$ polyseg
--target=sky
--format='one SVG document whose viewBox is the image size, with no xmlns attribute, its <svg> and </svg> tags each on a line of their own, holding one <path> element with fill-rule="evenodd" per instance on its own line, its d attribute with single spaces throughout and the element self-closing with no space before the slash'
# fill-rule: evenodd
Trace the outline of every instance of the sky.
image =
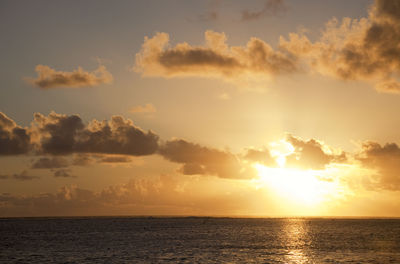
<svg viewBox="0 0 400 264">
<path fill-rule="evenodd" d="M 400 119 L 396 116 L 400 109 L 400 1 L 386 0 L 323 1 L 265 0 L 241 1 L 234 0 L 102 1 L 4 1 L 0 2 L 0 153 L 0 216 L 176 215 L 273 217 L 290 216 L 400 217 Z"/>
</svg>

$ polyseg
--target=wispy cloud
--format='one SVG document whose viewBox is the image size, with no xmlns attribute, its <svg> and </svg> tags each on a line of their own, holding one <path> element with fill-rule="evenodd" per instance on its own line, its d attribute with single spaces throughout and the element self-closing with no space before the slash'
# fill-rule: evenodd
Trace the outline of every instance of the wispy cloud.
<svg viewBox="0 0 400 264">
<path fill-rule="evenodd" d="M 62 178 L 67 178 L 76 177 L 71 174 L 71 170 L 69 169 L 57 169 L 59 170 L 55 170 L 53 175 L 55 176 L 53 177 Z"/>
<path fill-rule="evenodd" d="M 157 111 L 156 107 L 152 104 L 150 103 L 148 103 L 142 106 L 135 106 L 130 109 L 130 112 L 133 113 L 143 113 L 147 114 L 152 113 L 158 112 Z"/>
<path fill-rule="evenodd" d="M 218 98 L 222 100 L 230 100 L 231 98 L 231 96 L 227 93 L 223 93 L 218 96 Z"/>
<path fill-rule="evenodd" d="M 13 174 L 12 177 L 13 179 L 23 181 L 27 181 L 36 179 L 40 179 L 40 177 L 31 175 L 28 173 L 29 172 L 25 170 L 20 173 Z"/>
<path fill-rule="evenodd" d="M 68 160 L 62 157 L 54 156 L 56 157 L 44 157 L 40 158 L 33 163 L 31 167 L 33 169 L 49 169 L 64 168 L 69 166 L 69 164 Z"/>
<path fill-rule="evenodd" d="M 270 15 L 277 15 L 285 13 L 288 9 L 288 8 L 284 0 L 267 0 L 264 5 L 262 9 L 258 11 L 251 11 L 247 10 L 247 9 L 242 11 L 241 18 L 242 21 L 246 21 L 257 20 L 263 17 Z"/>
</svg>

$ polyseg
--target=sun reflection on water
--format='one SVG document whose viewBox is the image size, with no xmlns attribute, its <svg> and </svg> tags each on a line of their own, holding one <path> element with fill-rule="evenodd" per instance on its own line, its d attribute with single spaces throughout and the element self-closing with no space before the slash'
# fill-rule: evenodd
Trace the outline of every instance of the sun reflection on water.
<svg viewBox="0 0 400 264">
<path fill-rule="evenodd" d="M 311 263 L 311 258 L 310 260 L 304 249 L 307 239 L 307 225 L 305 219 L 288 219 L 284 222 L 283 231 L 286 237 L 287 245 L 287 252 L 285 256 L 285 263 L 297 263 L 295 264 Z"/>
</svg>

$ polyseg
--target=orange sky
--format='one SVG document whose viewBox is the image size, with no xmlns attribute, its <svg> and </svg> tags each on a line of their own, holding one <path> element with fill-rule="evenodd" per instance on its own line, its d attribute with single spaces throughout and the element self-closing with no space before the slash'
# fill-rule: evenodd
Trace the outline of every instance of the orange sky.
<svg viewBox="0 0 400 264">
<path fill-rule="evenodd" d="M 111 3 L 104 1 L 53 4 L 46 1 L 34 6 L 29 1 L 22 7 L 12 1 L 4 1 L 0 13 L 0 32 L 6 38 L 4 59 L 1 63 L 0 132 L 0 216 L 123 215 L 320 216 L 353 216 L 400 217 L 400 154 L 399 139 L 400 119 L 395 116 L 399 112 L 400 74 L 400 4 L 396 1 L 385 0 L 331 1 L 260 0 L 249 3 L 238 1 L 175 1 L 157 1 L 151 6 L 144 1 Z"/>
</svg>

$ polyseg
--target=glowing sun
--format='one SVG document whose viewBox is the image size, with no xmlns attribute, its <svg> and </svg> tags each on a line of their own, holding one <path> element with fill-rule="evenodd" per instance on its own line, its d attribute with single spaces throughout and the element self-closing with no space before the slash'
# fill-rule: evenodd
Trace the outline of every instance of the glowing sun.
<svg viewBox="0 0 400 264">
<path fill-rule="evenodd" d="M 293 147 L 289 144 L 285 142 L 281 142 L 275 146 L 281 147 L 281 149 L 277 150 L 275 149 L 272 153 L 279 167 L 268 167 L 258 163 L 254 164 L 259 176 L 258 184 L 271 190 L 279 197 L 289 201 L 293 204 L 305 206 L 316 206 L 332 198 L 338 192 L 338 183 L 327 176 L 328 170 L 308 170 L 293 168 L 285 168 L 286 156 L 293 153 Z M 282 146 L 286 149 L 282 150 Z"/>
<path fill-rule="evenodd" d="M 316 205 L 329 198 L 329 195 L 335 193 L 336 185 L 334 182 L 323 180 L 320 179 L 321 171 L 303 170 L 288 168 L 270 168 L 260 164 L 256 164 L 254 165 L 258 172 L 260 179 L 260 183 L 265 185 L 276 192 L 277 195 L 290 199 L 294 202 L 306 205 Z"/>
</svg>

